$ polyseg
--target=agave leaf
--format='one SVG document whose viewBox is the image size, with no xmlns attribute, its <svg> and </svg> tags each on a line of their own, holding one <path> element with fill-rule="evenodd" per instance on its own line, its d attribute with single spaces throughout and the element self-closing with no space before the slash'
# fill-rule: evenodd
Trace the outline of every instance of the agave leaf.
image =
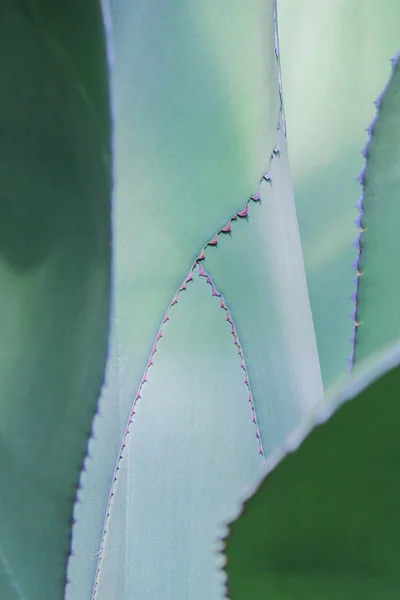
<svg viewBox="0 0 400 600">
<path fill-rule="evenodd" d="M 261 183 L 259 201 L 249 203 L 249 222 L 232 222 L 232 236 L 220 235 L 217 249 L 208 249 L 204 263 L 205 267 L 219 289 L 223 290 L 239 332 L 244 355 L 248 368 L 264 452 L 268 456 L 283 440 L 313 406 L 321 400 L 323 391 L 320 369 L 308 295 L 289 168 L 283 121 L 276 134 L 279 153 L 272 156 L 267 180 Z"/>
<path fill-rule="evenodd" d="M 219 297 L 212 294 L 212 289 L 196 267 L 192 279 L 169 312 L 169 318 L 163 327 L 132 414 L 115 476 L 95 590 L 96 600 L 112 598 L 131 599 L 200 600 L 223 597 L 224 579 L 218 554 L 221 549 L 218 539 L 225 533 L 220 524 L 236 514 L 241 501 L 262 475 L 263 465 L 257 438 L 257 426 L 245 382 L 246 374 L 241 367 L 241 358 Z"/>
<path fill-rule="evenodd" d="M 400 411 L 399 406 L 400 374 L 400 348 L 398 342 L 396 347 L 360 369 L 341 391 L 293 433 L 279 452 L 269 460 L 270 473 L 254 495 L 246 504 L 238 520 L 233 523 L 226 544 L 229 597 L 234 600 L 256 597 L 262 599 L 273 598 L 277 600 L 325 598 L 329 600 L 352 600 L 356 598 L 392 600 L 398 597 L 400 582 L 398 566 L 400 481 L 398 476 Z"/>
<path fill-rule="evenodd" d="M 355 322 L 355 360 L 359 361 L 368 356 L 377 348 L 387 345 L 400 335 L 400 288 L 398 283 L 400 275 L 399 255 L 400 249 L 400 238 L 398 228 L 400 217 L 399 195 L 400 190 L 400 53 L 393 60 L 393 73 L 384 92 L 377 101 L 378 109 L 376 117 L 371 125 L 371 139 L 366 148 L 366 165 L 360 176 L 362 191 L 360 201 L 360 232 L 356 241 L 359 260 L 356 264 L 357 272 L 357 286 Z"/>
<path fill-rule="evenodd" d="M 1 7 L 0 30 L 0 111 L 3 121 L 0 139 L 0 452 L 0 598 L 6 600 L 55 600 L 63 598 L 71 531 L 72 513 L 80 471 L 102 382 L 107 350 L 110 286 L 111 135 L 107 64 L 101 9 L 98 3 L 4 0 Z"/>
<path fill-rule="evenodd" d="M 355 289 L 354 274 L 350 267 L 357 254 L 352 245 L 357 233 L 353 222 L 359 217 L 355 207 L 360 194 L 360 185 L 357 178 L 364 164 L 364 159 L 360 152 L 368 139 L 366 128 L 375 114 L 374 101 L 382 90 L 390 74 L 390 59 L 400 46 L 400 3 L 396 0 L 384 0 L 377 11 L 376 0 L 303 0 L 280 0 L 278 4 L 279 29 L 283 90 L 288 128 L 289 155 L 311 304 L 324 383 L 327 389 L 346 371 L 351 350 L 352 321 L 349 317 L 353 309 L 351 298 Z"/>
<path fill-rule="evenodd" d="M 96 554 L 100 550 L 102 530 L 114 468 L 131 408 L 161 323 L 168 307 L 203 247 L 226 222 L 257 191 L 276 142 L 276 131 L 280 110 L 277 63 L 274 45 L 273 1 L 253 0 L 245 7 L 240 1 L 216 3 L 210 0 L 175 1 L 167 3 L 141 0 L 139 2 L 117 1 L 110 3 L 116 56 L 113 80 L 116 103 L 116 173 L 117 177 L 115 219 L 115 304 L 112 349 L 107 379 L 111 382 L 100 401 L 100 416 L 95 420 L 86 473 L 82 477 L 82 505 L 76 508 L 76 522 L 67 596 L 70 600 L 89 598 L 96 571 Z"/>
</svg>

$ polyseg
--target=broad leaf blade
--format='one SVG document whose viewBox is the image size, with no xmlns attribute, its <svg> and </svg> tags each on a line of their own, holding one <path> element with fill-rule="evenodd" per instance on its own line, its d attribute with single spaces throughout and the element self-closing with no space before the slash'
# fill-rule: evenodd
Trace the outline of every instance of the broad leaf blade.
<svg viewBox="0 0 400 600">
<path fill-rule="evenodd" d="M 110 283 L 110 223 L 111 201 L 110 112 L 108 94 L 108 75 L 102 17 L 99 3 L 29 1 L 16 3 L 11 0 L 2 4 L 0 24 L 0 70 L 1 74 L 0 111 L 4 120 L 0 142 L 0 176 L 2 195 L 0 208 L 0 598 L 6 600 L 55 600 L 63 598 L 71 532 L 72 512 L 80 471 L 103 378 L 108 338 Z"/>
<path fill-rule="evenodd" d="M 196 267 L 190 282 L 169 312 L 169 319 L 164 325 L 131 418 L 115 477 L 96 587 L 96 600 L 145 598 L 149 600 L 198 600 L 223 598 L 224 578 L 220 568 L 220 538 L 224 533 L 223 522 L 236 514 L 241 501 L 262 475 L 263 465 L 256 436 L 257 430 L 240 357 L 226 312 L 220 305 L 220 297 L 212 295 L 212 288 Z"/>
<path fill-rule="evenodd" d="M 240 210 L 250 195 L 256 193 L 276 141 L 276 129 L 280 107 L 274 39 L 273 1 L 254 0 L 246 7 L 240 1 L 215 3 L 211 0 L 175 1 L 167 3 L 141 0 L 139 2 L 115 1 L 111 3 L 116 59 L 113 81 L 116 100 L 116 168 L 117 180 L 115 216 L 115 284 L 116 294 L 113 349 L 109 370 L 110 385 L 100 401 L 100 417 L 94 421 L 95 439 L 91 441 L 87 472 L 81 481 L 88 499 L 76 512 L 77 522 L 74 532 L 74 550 L 83 552 L 71 559 L 69 600 L 90 596 L 96 569 L 95 553 L 99 552 L 103 522 L 115 464 L 131 407 L 159 328 L 168 306 L 202 248 L 235 211 Z"/>
<path fill-rule="evenodd" d="M 229 598 L 237 600 L 253 597 L 279 600 L 325 598 L 329 600 L 352 600 L 356 598 L 393 600 L 398 597 L 400 586 L 398 566 L 400 481 L 398 474 L 399 451 L 398 434 L 400 423 L 399 397 L 400 393 L 400 354 L 398 346 L 378 361 L 362 370 L 337 397 L 315 414 L 313 421 L 306 423 L 289 438 L 277 459 L 301 445 L 297 451 L 287 455 L 269 475 L 255 494 L 246 504 L 240 517 L 232 526 L 227 542 Z"/>
</svg>

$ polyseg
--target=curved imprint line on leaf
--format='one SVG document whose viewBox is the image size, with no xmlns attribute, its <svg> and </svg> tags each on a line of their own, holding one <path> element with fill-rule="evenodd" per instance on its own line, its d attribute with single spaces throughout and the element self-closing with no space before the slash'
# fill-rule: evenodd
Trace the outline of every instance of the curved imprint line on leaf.
<svg viewBox="0 0 400 600">
<path fill-rule="evenodd" d="M 356 273 L 354 282 L 355 286 L 354 292 L 350 298 L 354 305 L 352 312 L 350 316 L 354 324 L 352 334 L 348 341 L 351 343 L 351 352 L 348 359 L 349 365 L 348 372 L 351 373 L 355 364 L 356 342 L 357 332 L 360 325 L 358 310 L 358 301 L 360 281 L 362 274 L 360 270 L 360 262 L 363 248 L 362 243 L 362 236 L 366 229 L 363 224 L 364 212 L 364 204 L 366 183 L 365 179 L 369 152 L 371 143 L 373 139 L 374 129 L 378 117 L 381 104 L 384 96 L 391 81 L 395 69 L 400 59 L 400 49 L 395 56 L 391 59 L 392 67 L 392 72 L 386 85 L 374 103 L 376 107 L 376 113 L 370 125 L 366 130 L 368 134 L 368 139 L 361 153 L 364 158 L 364 164 L 360 173 L 357 179 L 361 186 L 362 190 L 358 201 L 355 205 L 359 212 L 359 215 L 354 223 L 359 231 L 353 244 L 357 252 L 356 257 L 351 266 Z"/>
<path fill-rule="evenodd" d="M 237 329 L 223 294 L 219 292 L 212 279 L 203 266 L 199 262 L 198 266 L 199 270 L 199 276 L 206 278 L 207 283 L 211 286 L 212 295 L 220 299 L 220 308 L 226 311 L 226 320 L 231 324 L 231 332 L 233 336 L 235 345 L 237 346 L 239 355 L 241 360 L 241 368 L 244 372 L 245 378 L 244 382 L 248 390 L 248 400 L 250 404 L 253 416 L 252 419 L 255 426 L 256 434 L 256 438 L 258 439 L 259 453 L 262 458 L 264 469 L 266 465 L 265 457 L 257 420 L 255 407 L 250 383 L 249 374 L 247 369 L 243 350 L 239 338 Z"/>
</svg>

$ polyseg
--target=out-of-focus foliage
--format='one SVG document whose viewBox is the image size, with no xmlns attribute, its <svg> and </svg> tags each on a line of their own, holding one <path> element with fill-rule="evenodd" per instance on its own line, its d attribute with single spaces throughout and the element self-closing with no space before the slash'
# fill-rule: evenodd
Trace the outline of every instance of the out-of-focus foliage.
<svg viewBox="0 0 400 600">
<path fill-rule="evenodd" d="M 101 11 L 97 3 L 74 0 L 63 2 L 2 0 L 0 11 L 0 325 L 0 600 L 54 600 L 63 598 L 67 563 L 71 539 L 72 513 L 80 472 L 103 379 L 109 327 L 110 271 L 111 154 L 108 73 Z"/>
<path fill-rule="evenodd" d="M 252 598 L 282 600 L 323 598 L 327 600 L 353 600 L 357 598 L 395 600 L 399 595 L 400 581 L 398 565 L 400 481 L 398 474 L 400 411 L 399 395 L 400 385 L 400 353 L 398 347 L 360 372 L 338 396 L 325 405 L 287 440 L 280 453 L 270 461 L 282 458 L 282 454 L 293 451 L 302 442 L 298 450 L 287 455 L 267 477 L 256 493 L 245 505 L 241 516 L 231 527 L 226 548 L 229 596 L 231 600 L 245 600 Z M 330 419 L 318 426 L 306 437 L 312 425 Z M 328 417 L 339 406 L 337 412 Z"/>
</svg>

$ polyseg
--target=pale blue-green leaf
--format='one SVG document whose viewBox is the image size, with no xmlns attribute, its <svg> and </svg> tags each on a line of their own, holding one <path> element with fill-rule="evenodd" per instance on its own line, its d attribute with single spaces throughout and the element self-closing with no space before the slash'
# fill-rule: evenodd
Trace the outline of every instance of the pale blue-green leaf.
<svg viewBox="0 0 400 600">
<path fill-rule="evenodd" d="M 347 340 L 352 334 L 352 323 L 349 317 L 353 308 L 350 298 L 354 290 L 354 273 L 350 267 L 357 254 L 352 245 L 357 233 L 353 222 L 357 216 L 355 206 L 361 191 L 357 178 L 363 166 L 363 158 L 360 153 L 367 140 L 366 129 L 375 113 L 374 101 L 384 86 L 390 73 L 390 59 L 400 46 L 400 3 L 396 0 L 384 0 L 378 5 L 375 0 L 303 0 L 279 0 L 278 9 L 283 88 L 288 129 L 289 154 L 311 303 L 324 382 L 329 387 L 346 369 L 351 347 Z"/>
<path fill-rule="evenodd" d="M 245 5 L 240 1 L 180 0 L 160 4 L 154 0 L 131 2 L 117 0 L 111 3 L 115 44 L 115 67 L 113 85 L 116 101 L 116 132 L 115 283 L 116 289 L 113 350 L 107 378 L 112 381 L 100 401 L 101 418 L 96 419 L 81 497 L 97 498 L 96 503 L 85 502 L 77 509 L 73 545 L 75 555 L 70 562 L 68 600 L 81 600 L 90 596 L 96 567 L 95 553 L 99 550 L 103 520 L 115 462 L 130 409 L 165 310 L 202 247 L 227 220 L 257 189 L 275 142 L 275 130 L 279 115 L 279 99 L 274 41 L 273 1 L 253 0 Z"/>
<path fill-rule="evenodd" d="M 95 596 L 96 600 L 145 598 L 149 600 L 197 600 L 223 598 L 224 578 L 221 568 L 220 541 L 226 530 L 221 524 L 237 513 L 240 501 L 262 475 L 262 458 L 259 454 L 252 411 L 240 358 L 225 311 L 220 306 L 220 298 L 212 295 L 212 288 L 195 268 L 194 279 L 180 295 L 178 303 L 171 308 L 169 321 L 165 325 L 135 411 L 120 462 L 106 526 L 106 535 Z"/>
<path fill-rule="evenodd" d="M 323 396 L 323 390 L 305 275 L 287 156 L 287 147 L 282 126 L 278 131 L 278 145 L 281 155 L 272 157 L 270 170 L 271 182 L 265 181 L 261 184 L 261 203 L 250 202 L 249 207 L 249 222 L 234 221 L 232 225 L 232 236 L 220 234 L 218 249 L 208 248 L 204 265 L 219 289 L 223 292 L 239 332 L 248 369 L 263 444 L 266 455 L 276 448 L 298 422 Z"/>
</svg>

